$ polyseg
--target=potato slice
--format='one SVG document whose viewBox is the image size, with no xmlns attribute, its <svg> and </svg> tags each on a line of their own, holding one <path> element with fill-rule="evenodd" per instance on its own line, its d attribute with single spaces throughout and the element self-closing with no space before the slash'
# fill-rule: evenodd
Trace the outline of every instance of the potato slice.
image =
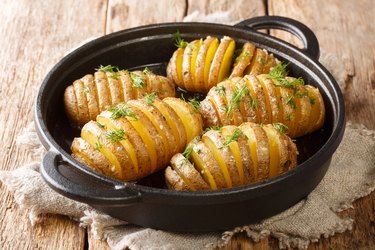
<svg viewBox="0 0 375 250">
<path fill-rule="evenodd" d="M 206 96 L 206 98 L 201 102 L 199 111 L 202 116 L 204 127 L 210 127 L 215 125 L 222 124 L 220 120 L 219 119 L 219 113 L 217 110 L 215 103 L 212 99 L 211 96 Z"/>
<path fill-rule="evenodd" d="M 71 147 L 72 153 L 72 157 L 82 163 L 93 168 L 100 173 L 110 176 L 113 174 L 112 168 L 112 164 L 110 163 L 106 157 L 93 147 L 85 140 L 80 137 L 78 137 L 73 140 Z"/>
<path fill-rule="evenodd" d="M 207 190 L 211 189 L 210 187 L 202 177 L 200 173 L 195 169 L 194 165 L 189 162 L 182 154 L 177 154 L 172 157 L 171 161 L 172 171 L 171 167 L 167 167 L 165 173 L 167 184 L 169 181 L 169 185 L 173 185 L 175 190 Z M 173 172 L 178 174 L 174 177 L 170 178 Z M 171 183 L 174 178 L 176 180 Z M 184 183 L 182 185 L 180 179 Z"/>
<path fill-rule="evenodd" d="M 242 77 L 244 74 L 245 69 L 249 66 L 254 55 L 256 49 L 255 45 L 249 42 L 246 42 L 243 46 L 241 50 L 241 52 L 235 60 L 234 64 L 233 69 L 229 77 L 229 78 L 238 77 Z"/>
<path fill-rule="evenodd" d="M 140 170 L 139 169 L 139 165 L 137 157 L 136 150 L 128 137 L 126 140 L 121 140 L 120 142 L 128 154 L 132 164 L 133 164 L 135 173 L 138 174 Z M 116 126 L 113 121 L 110 117 L 111 113 L 105 110 L 104 114 L 99 114 L 97 118 L 97 123 L 109 130 L 115 131 L 124 128 L 121 126 Z"/>
<path fill-rule="evenodd" d="M 311 115 L 309 121 L 310 127 L 309 125 L 308 132 L 312 132 L 323 126 L 324 121 L 325 119 L 325 108 L 323 99 L 318 89 L 310 85 L 306 85 L 306 87 L 309 93 L 309 98 L 312 110 L 311 111 Z"/>
<path fill-rule="evenodd" d="M 255 76 L 251 75 L 248 75 L 244 77 L 247 82 L 247 85 L 253 98 L 253 102 L 255 103 L 257 116 L 257 123 L 267 124 L 272 122 L 271 121 L 270 116 L 267 109 L 266 104 L 265 94 L 261 85 L 259 81 Z"/>
<path fill-rule="evenodd" d="M 217 38 L 213 38 L 215 39 L 211 42 L 207 51 L 204 68 L 204 76 L 205 88 L 206 92 L 210 90 L 212 86 L 210 84 L 209 80 L 212 64 L 220 43 L 219 44 L 219 40 Z"/>
<path fill-rule="evenodd" d="M 97 99 L 97 92 L 96 87 L 94 83 L 94 80 L 93 75 L 89 74 L 84 76 L 81 80 L 83 83 L 83 89 L 86 96 L 90 120 L 95 120 L 96 116 L 100 112 Z"/>
<path fill-rule="evenodd" d="M 273 177 L 279 175 L 277 174 L 281 173 L 280 166 L 280 144 L 279 135 L 277 131 L 269 124 L 265 125 L 262 126 L 262 127 L 266 134 L 268 139 L 269 159 L 270 164 L 269 167 L 269 177 Z"/>
<path fill-rule="evenodd" d="M 150 73 L 152 74 L 146 74 L 148 78 L 149 86 L 148 93 L 156 93 L 159 99 L 160 98 L 161 99 L 170 96 L 176 96 L 176 92 L 174 83 L 169 79 L 163 76 L 157 75 Z"/>
<path fill-rule="evenodd" d="M 230 75 L 230 71 L 232 66 L 232 60 L 236 45 L 235 41 L 234 40 L 230 40 L 227 48 L 222 59 L 221 65 L 220 66 L 220 70 L 219 70 L 217 82 L 221 82 L 222 81 Z"/>
<path fill-rule="evenodd" d="M 129 101 L 130 100 L 135 99 L 135 96 L 133 92 L 133 86 L 132 88 L 133 82 L 132 84 L 132 79 L 130 78 L 129 71 L 125 70 L 123 70 L 119 72 L 119 80 L 121 84 L 123 92 L 123 97 L 125 102 Z"/>
<path fill-rule="evenodd" d="M 237 186 L 241 185 L 242 181 L 241 175 L 238 171 L 236 164 L 235 159 L 229 147 L 225 144 L 228 137 L 223 135 L 220 131 L 214 130 L 210 130 L 201 137 L 204 142 L 209 139 L 210 139 L 213 145 L 207 144 L 213 151 L 214 156 L 218 163 L 221 167 L 223 173 L 225 176 L 225 167 L 227 168 L 231 179 L 232 186 Z M 225 165 L 220 161 L 221 156 L 225 164 Z"/>
<path fill-rule="evenodd" d="M 169 62 L 167 68 L 167 76 L 168 78 L 173 80 L 179 87 L 184 88 L 182 73 L 182 60 L 184 52 L 184 48 L 179 48 L 173 53 L 172 57 Z"/>
<path fill-rule="evenodd" d="M 227 80 L 219 84 L 218 86 L 212 88 L 207 95 L 208 101 L 209 99 L 217 112 L 218 116 L 218 120 L 220 123 L 213 125 L 227 125 L 231 124 L 231 122 L 227 114 L 227 110 L 228 106 L 226 96 L 226 87 L 225 89 L 226 82 L 230 82 Z"/>
<path fill-rule="evenodd" d="M 258 180 L 258 160 L 257 145 L 257 141 L 253 127 L 248 124 L 250 123 L 244 123 L 239 126 L 239 127 L 246 137 L 247 146 L 249 150 L 251 158 L 252 165 L 249 166 L 249 172 L 252 177 L 252 181 Z"/>
<path fill-rule="evenodd" d="M 281 122 L 279 119 L 279 112 L 280 110 L 279 99 L 277 99 L 277 96 L 274 83 L 271 79 L 269 79 L 264 75 L 258 75 L 257 78 L 261 84 L 264 93 L 267 112 L 269 116 L 268 119 L 269 123 L 272 123 Z"/>
<path fill-rule="evenodd" d="M 268 178 L 269 174 L 270 162 L 269 149 L 268 144 L 269 144 L 267 135 L 263 129 L 261 125 L 250 123 L 248 123 L 251 128 L 253 129 L 257 143 L 257 161 L 258 159 L 257 168 L 258 169 L 257 176 L 258 180 L 264 180 Z"/>
<path fill-rule="evenodd" d="M 108 83 L 106 75 L 106 73 L 101 71 L 97 71 L 94 75 L 96 85 L 97 89 L 98 98 L 99 108 L 100 110 L 104 110 L 111 106 L 112 102 L 110 92 L 108 87 Z"/>
<path fill-rule="evenodd" d="M 199 50 L 199 40 L 194 40 L 187 45 L 184 51 L 182 63 L 182 76 L 184 84 L 184 89 L 194 92 L 195 91 L 193 79 L 193 75 L 191 70 L 192 66 L 192 60 L 193 54 L 197 55 L 197 46 Z"/>
<path fill-rule="evenodd" d="M 251 63 L 245 71 L 246 76 L 247 75 L 250 74 L 255 76 L 263 73 L 264 72 L 263 69 L 264 66 L 267 62 L 267 51 L 263 49 L 257 48 L 254 56 L 252 59 Z"/>
<path fill-rule="evenodd" d="M 231 53 L 232 49 L 234 53 L 234 44 L 233 46 L 234 40 L 228 36 L 224 36 L 220 41 L 220 43 L 217 49 L 211 65 L 208 77 L 208 89 L 209 89 L 214 86 L 216 86 L 219 81 L 223 80 L 223 79 L 228 76 L 224 76 L 225 71 L 228 66 L 227 66 L 229 58 L 230 60 L 232 59 L 227 56 Z M 228 50 L 228 54 L 226 54 L 227 49 Z M 226 61 L 222 60 L 225 58 Z"/>
<path fill-rule="evenodd" d="M 211 52 L 215 47 L 214 44 L 216 40 L 218 46 L 218 41 L 217 39 L 210 36 L 208 36 L 202 43 L 200 46 L 196 59 L 195 64 L 195 71 L 194 82 L 195 90 L 198 92 L 203 93 L 207 93 L 208 89 L 206 89 L 205 78 L 205 73 L 206 63 L 209 64 L 208 69 L 209 69 L 210 64 L 212 62 L 210 61 L 206 62 L 206 58 L 211 55 L 212 56 L 211 60 L 215 54 Z M 210 49 L 211 48 L 210 55 L 207 54 Z"/>
<path fill-rule="evenodd" d="M 199 92 L 199 86 L 197 86 L 196 72 L 196 68 L 200 66 L 201 61 L 199 61 L 197 60 L 198 56 L 198 53 L 203 43 L 203 39 L 201 39 L 194 43 L 194 46 L 191 53 L 190 74 L 191 72 L 191 88 L 187 90 L 195 92 Z"/>
<path fill-rule="evenodd" d="M 199 113 L 193 109 L 193 107 L 184 101 L 178 98 L 166 97 L 168 98 L 163 99 L 163 101 L 169 105 L 177 114 L 180 118 L 185 128 L 187 139 L 188 143 L 189 142 L 195 138 L 196 136 L 200 135 L 203 129 L 202 126 L 202 119 Z"/>
<path fill-rule="evenodd" d="M 152 124 L 144 114 L 133 105 L 134 100 L 132 100 L 127 103 L 131 110 L 137 117 L 137 119 L 130 117 L 126 117 L 127 119 L 132 125 L 141 137 L 146 146 L 147 151 L 150 157 L 151 163 L 150 167 L 152 173 L 156 171 L 162 167 L 167 163 L 163 161 L 165 156 L 164 157 L 165 152 L 163 152 L 162 147 L 162 142 L 155 129 Z"/>
<path fill-rule="evenodd" d="M 125 151 L 119 142 L 111 141 L 106 137 L 106 131 L 102 128 L 94 121 L 90 121 L 82 128 L 81 133 L 81 137 L 89 143 L 93 147 L 104 155 L 112 165 L 110 170 L 112 171 L 112 176 L 121 179 L 129 177 L 127 176 L 128 172 L 123 170 L 122 166 L 126 165 L 127 162 L 129 162 L 129 158 Z M 129 175 L 131 175 L 134 170 L 133 171 L 129 171 Z"/>
<path fill-rule="evenodd" d="M 144 72 L 142 71 L 132 71 L 134 72 L 129 72 L 129 75 L 131 79 L 133 92 L 134 99 L 139 99 L 144 97 L 148 92 L 148 87 L 149 83 L 148 78 Z"/>
<path fill-rule="evenodd" d="M 182 121 L 175 111 L 166 103 L 157 99 L 155 99 L 153 103 L 153 104 L 159 111 L 163 116 L 171 129 L 174 137 L 176 141 L 175 149 L 173 151 L 177 152 L 182 151 L 185 147 L 187 143 L 187 138 L 186 131 L 184 125 Z"/>
<path fill-rule="evenodd" d="M 227 145 L 229 148 L 234 158 L 241 184 L 242 186 L 245 182 L 245 177 L 244 164 L 242 160 L 241 154 L 239 146 L 237 142 L 238 138 L 237 138 L 231 142 Z M 242 131 L 235 126 L 226 126 L 221 129 L 221 133 L 222 133 L 224 137 L 229 138 L 237 131 Z M 247 172 L 247 176 L 246 181 L 248 181 L 248 171 L 245 172 Z"/>
<path fill-rule="evenodd" d="M 118 79 L 118 75 L 110 72 L 105 72 L 106 78 L 107 76 L 108 88 L 110 93 L 111 99 L 111 104 L 114 105 L 118 104 L 124 101 L 123 96 L 123 90 L 121 84 L 121 83 Z"/>
<path fill-rule="evenodd" d="M 73 82 L 73 87 L 77 103 L 77 110 L 79 115 L 79 119 L 85 122 L 91 121 L 90 120 L 89 111 L 83 82 L 81 80 L 77 80 Z"/>
<path fill-rule="evenodd" d="M 233 186 L 230 174 L 227 166 L 224 159 L 219 150 L 213 142 L 209 136 L 205 135 L 202 136 L 202 141 L 211 153 L 217 165 L 221 171 L 227 188 L 231 188 Z"/>
<path fill-rule="evenodd" d="M 222 172 L 220 167 L 214 157 L 212 153 L 205 143 L 202 141 L 196 141 L 195 139 L 194 143 L 194 147 L 193 149 L 200 159 L 201 164 L 205 164 L 199 169 L 202 169 L 208 173 L 205 174 L 211 175 L 206 179 L 210 180 L 210 179 L 212 175 L 213 181 L 209 181 L 207 182 L 209 183 L 214 182 L 214 188 L 212 189 L 220 189 L 227 188 L 228 186 L 227 180 L 225 178 Z"/>
<path fill-rule="evenodd" d="M 141 111 L 145 114 L 150 121 L 152 123 L 158 134 L 161 138 L 163 143 L 163 148 L 161 149 L 165 152 L 165 157 L 164 161 L 165 163 L 169 162 L 170 158 L 173 155 L 178 152 L 176 152 L 171 150 L 171 148 L 174 148 L 175 142 L 176 144 L 175 139 L 172 134 L 168 125 L 165 120 L 164 120 L 162 115 L 152 104 L 150 105 L 146 104 L 144 101 L 138 100 L 132 101 L 132 105 L 139 109 Z"/>
<path fill-rule="evenodd" d="M 293 137 L 295 131 L 296 117 L 296 108 L 294 92 L 293 90 L 288 88 L 282 87 L 276 87 L 280 89 L 280 94 L 281 98 L 280 102 L 283 108 L 283 116 L 284 116 L 281 122 L 288 127 L 288 129 L 287 134 L 292 137 Z"/>
<path fill-rule="evenodd" d="M 74 124 L 79 125 L 77 126 L 82 126 L 84 125 L 84 121 L 81 120 L 80 117 L 78 110 L 78 106 L 75 93 L 74 90 L 73 85 L 71 85 L 67 87 L 64 92 L 64 105 L 68 119 Z"/>
<path fill-rule="evenodd" d="M 127 150 L 131 160 L 134 165 L 135 169 L 138 169 L 138 176 L 145 176 L 151 174 L 151 167 L 150 169 L 151 162 L 150 157 L 148 153 L 146 145 L 142 139 L 142 138 L 128 120 L 124 117 L 113 117 L 113 113 L 109 111 L 104 111 L 99 115 L 97 117 L 97 123 L 101 124 L 110 128 L 114 125 L 114 128 L 122 128 L 125 132 L 126 130 L 127 140 L 121 141 L 125 149 Z M 136 158 L 134 160 L 134 153 Z"/>
</svg>

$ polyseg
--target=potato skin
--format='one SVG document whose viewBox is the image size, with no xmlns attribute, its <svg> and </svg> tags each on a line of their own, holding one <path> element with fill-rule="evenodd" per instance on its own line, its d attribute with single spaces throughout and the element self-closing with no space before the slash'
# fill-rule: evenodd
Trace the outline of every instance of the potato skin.
<svg viewBox="0 0 375 250">
<path fill-rule="evenodd" d="M 111 106 L 127 101 L 144 97 L 146 94 L 155 92 L 159 98 L 172 97 L 176 96 L 175 86 L 173 82 L 167 77 L 156 75 L 151 72 L 136 71 L 130 72 L 124 70 L 113 73 L 98 70 L 94 75 L 89 74 L 73 82 L 73 84 L 67 87 L 64 93 L 64 105 L 67 116 L 72 125 L 77 127 L 81 127 L 89 121 L 94 120 L 99 113 Z M 138 80 L 141 84 L 137 84 L 134 82 Z"/>
<path fill-rule="evenodd" d="M 239 186 L 265 180 L 270 177 L 270 162 L 271 154 L 277 155 L 276 176 L 297 167 L 297 148 L 293 141 L 287 136 L 279 131 L 272 125 L 259 125 L 251 122 L 247 122 L 239 126 L 224 126 L 219 130 L 210 130 L 203 134 L 201 141 L 197 139 L 191 143 L 195 152 L 200 151 L 201 159 L 206 159 L 205 163 L 215 182 L 217 189 L 221 189 Z M 207 179 L 204 172 L 198 169 L 199 162 L 196 161 L 194 157 L 178 154 L 173 157 L 171 161 L 172 167 L 165 169 L 165 176 L 169 189 L 182 190 L 206 190 L 209 186 Z M 226 185 L 222 175 L 223 171 L 219 166 L 218 155 L 214 156 L 213 151 L 209 150 L 214 150 L 219 151 L 231 180 L 232 186 Z M 272 135 L 278 140 L 277 149 L 273 148 L 269 143 L 270 139 L 270 134 L 266 133 L 265 129 L 273 131 Z M 182 173 L 180 169 L 175 169 L 178 163 L 182 162 L 184 166 L 188 166 L 189 170 Z M 214 148 L 209 145 L 205 137 L 210 139 L 216 147 Z M 249 151 L 256 149 L 256 158 Z M 247 137 L 250 132 L 256 136 L 253 137 Z M 235 160 L 234 154 L 241 156 Z M 191 185 L 199 181 L 200 185 Z M 243 168 L 240 175 L 240 164 Z M 205 185 L 200 184 L 203 180 Z M 256 148 L 252 148 L 254 144 Z M 241 174 L 243 177 L 241 181 Z"/>
<path fill-rule="evenodd" d="M 233 78 L 220 83 L 209 91 L 206 97 L 202 102 L 200 112 L 204 122 L 204 127 L 231 125 L 239 125 L 243 122 L 252 122 L 261 124 L 282 123 L 288 127 L 287 133 L 290 137 L 295 138 L 311 133 L 319 129 L 323 126 L 325 114 L 325 109 L 323 99 L 318 89 L 310 85 L 303 85 L 300 80 L 292 77 L 286 77 L 282 86 L 277 80 L 269 78 L 267 74 L 255 75 L 247 75 L 242 78 Z M 220 93 L 217 92 L 220 88 Z"/>
<path fill-rule="evenodd" d="M 157 98 L 150 102 L 144 98 L 136 100 L 132 100 L 126 103 L 121 103 L 106 110 L 98 115 L 96 121 L 90 121 L 84 125 L 81 131 L 81 137 L 74 138 L 71 148 L 73 157 L 77 160 L 99 172 L 117 179 L 124 181 L 136 181 L 161 169 L 166 167 L 172 156 L 178 153 L 185 147 L 188 142 L 186 134 L 188 128 L 190 136 L 195 137 L 202 133 L 202 122 L 199 114 L 189 104 L 181 105 L 176 109 L 170 106 L 183 101 L 179 99 L 170 97 L 165 102 Z M 194 121 L 189 128 L 179 119 L 184 115 L 187 121 Z M 172 128 L 170 121 L 173 121 L 175 128 Z"/>
</svg>

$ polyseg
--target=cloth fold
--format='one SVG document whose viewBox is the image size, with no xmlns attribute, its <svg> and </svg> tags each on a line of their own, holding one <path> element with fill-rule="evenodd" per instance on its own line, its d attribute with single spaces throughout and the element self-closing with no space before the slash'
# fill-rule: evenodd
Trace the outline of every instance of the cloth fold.
<svg viewBox="0 0 375 250">
<path fill-rule="evenodd" d="M 341 233 L 347 230 L 351 230 L 354 222 L 352 218 L 339 218 L 337 212 L 350 208 L 353 201 L 370 193 L 375 189 L 375 131 L 367 130 L 362 126 L 348 123 L 343 140 L 337 151 L 333 156 L 332 162 L 327 173 L 319 185 L 308 197 L 289 209 L 259 223 L 235 228 L 229 231 L 220 233 L 188 234 L 168 232 L 136 226 L 97 211 L 86 204 L 76 202 L 57 193 L 48 187 L 39 174 L 39 162 L 34 162 L 12 171 L 0 171 L 0 180 L 10 192 L 14 192 L 14 198 L 20 208 L 29 210 L 31 224 L 37 223 L 40 214 L 62 214 L 80 222 L 80 226 L 89 227 L 95 238 L 106 240 L 112 249 L 208 249 L 225 246 L 236 233 L 243 232 L 255 242 L 269 236 L 279 239 L 279 248 L 295 247 L 301 249 L 306 249 L 311 242 L 316 242 L 322 237 L 329 237 L 337 233 Z M 17 142 L 33 152 L 43 152 L 43 147 L 34 139 L 35 132 L 31 124 L 18 138 L 25 138 Z M 29 141 L 25 139 L 27 134 L 31 138 Z"/>
</svg>

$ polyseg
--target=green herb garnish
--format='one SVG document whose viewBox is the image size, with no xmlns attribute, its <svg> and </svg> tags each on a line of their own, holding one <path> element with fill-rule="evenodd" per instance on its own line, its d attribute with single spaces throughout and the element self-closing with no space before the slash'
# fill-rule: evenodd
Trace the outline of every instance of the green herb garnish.
<svg viewBox="0 0 375 250">
<path fill-rule="evenodd" d="M 236 87 L 234 87 L 234 90 L 230 99 L 228 108 L 226 111 L 229 116 L 232 114 L 235 109 L 239 109 L 241 101 L 242 101 L 243 97 L 249 93 L 249 88 L 248 90 L 247 85 L 243 85 L 240 89 Z"/>
<path fill-rule="evenodd" d="M 99 68 L 95 69 L 96 70 L 100 72 L 109 73 L 109 76 L 107 77 L 114 78 L 118 78 L 120 75 L 119 71 L 120 71 L 119 67 L 117 66 L 108 65 L 106 66 L 100 65 Z"/>
<path fill-rule="evenodd" d="M 156 98 L 158 97 L 156 93 L 154 92 L 148 94 L 144 97 L 144 101 L 145 100 L 147 104 L 151 106 Z"/>
<path fill-rule="evenodd" d="M 153 72 L 147 67 L 145 67 L 143 71 L 145 74 L 152 74 Z"/>
<path fill-rule="evenodd" d="M 275 123 L 274 122 L 273 127 L 277 130 L 282 134 L 284 134 L 288 131 L 288 127 L 282 123 Z"/>
<path fill-rule="evenodd" d="M 173 35 L 175 43 L 175 46 L 179 48 L 185 48 L 188 44 L 189 43 L 185 41 L 185 40 L 181 38 L 181 34 L 180 33 L 178 29 Z"/>
<path fill-rule="evenodd" d="M 100 151 L 103 146 L 103 144 L 101 140 L 101 137 L 98 136 L 97 138 L 98 140 L 99 141 L 95 142 L 95 149 L 98 151 Z"/>
<path fill-rule="evenodd" d="M 112 113 L 111 115 L 111 119 L 116 119 L 124 117 L 131 117 L 135 119 L 138 119 L 138 116 L 132 112 L 130 108 L 128 107 L 126 103 L 121 103 L 115 106 L 110 106 L 112 107 L 108 108 L 108 111 Z"/>
<path fill-rule="evenodd" d="M 226 90 L 224 86 L 223 85 L 219 85 L 215 87 L 215 91 L 221 96 L 223 97 L 225 96 L 225 92 Z"/>
<path fill-rule="evenodd" d="M 96 122 L 97 126 L 101 128 L 105 128 L 105 125 L 102 124 L 98 122 Z"/>
<path fill-rule="evenodd" d="M 182 154 L 185 158 L 187 160 L 189 160 L 189 157 L 190 159 L 192 152 L 193 154 L 194 144 L 190 144 L 184 151 Z"/>
<path fill-rule="evenodd" d="M 145 87 L 145 83 L 141 76 L 135 73 L 131 72 L 129 72 L 129 75 L 133 82 L 133 83 L 132 87 L 135 88 L 141 88 Z"/>
<path fill-rule="evenodd" d="M 227 137 L 222 146 L 222 147 L 219 148 L 222 149 L 229 146 L 232 142 L 237 141 L 239 137 L 243 134 L 241 130 L 237 128 L 238 129 L 235 129 L 233 133 Z"/>
<path fill-rule="evenodd" d="M 291 108 L 296 109 L 296 105 L 294 101 L 293 96 L 289 95 L 287 95 L 286 104 L 290 106 Z"/>
<path fill-rule="evenodd" d="M 310 97 L 310 104 L 313 105 L 315 104 L 315 98 L 311 96 Z"/>
<path fill-rule="evenodd" d="M 106 138 L 112 142 L 118 142 L 122 140 L 123 140 L 127 139 L 125 137 L 125 133 L 124 129 L 117 129 L 119 130 L 115 130 L 109 131 L 105 134 Z"/>
<path fill-rule="evenodd" d="M 191 105 L 196 113 L 197 112 L 200 110 L 200 103 L 196 98 L 193 98 L 189 99 L 187 103 Z"/>
</svg>

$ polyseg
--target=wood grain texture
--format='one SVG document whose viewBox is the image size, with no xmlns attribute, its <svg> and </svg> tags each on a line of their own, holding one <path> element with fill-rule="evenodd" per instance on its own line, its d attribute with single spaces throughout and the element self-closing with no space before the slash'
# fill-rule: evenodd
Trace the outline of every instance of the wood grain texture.
<svg viewBox="0 0 375 250">
<path fill-rule="evenodd" d="M 289 16 L 303 22 L 315 32 L 319 40 L 323 52 L 333 53 L 343 61 L 346 75 L 345 88 L 345 97 L 349 119 L 364 124 L 371 129 L 375 129 L 375 46 L 374 25 L 375 8 L 372 0 L 355 1 L 323 0 L 310 1 L 288 0 L 249 1 L 243 0 L 147 0 L 96 0 L 35 1 L 27 0 L 3 0 L 0 4 L 0 73 L 0 125 L 0 138 L 4 145 L 0 149 L 0 166 L 2 170 L 10 170 L 36 159 L 31 153 L 15 143 L 16 137 L 33 118 L 33 106 L 37 88 L 46 73 L 64 54 L 85 39 L 140 25 L 153 23 L 182 21 L 185 16 L 196 12 L 207 15 L 217 11 L 228 11 L 232 20 L 240 20 L 264 14 Z M 0 249 L 109 249 L 106 243 L 95 239 L 75 222 L 63 216 L 42 216 L 42 222 L 34 227 L 30 225 L 27 212 L 19 208 L 10 193 L 0 186 L 1 205 L 0 210 Z M 375 249 L 375 191 L 372 194 L 355 202 L 353 208 L 339 214 L 355 219 L 353 231 L 339 234 L 310 245 L 309 249 Z M 254 244 L 245 234 L 241 233 L 235 236 L 224 249 L 277 249 L 279 243 L 273 238 L 266 238 Z M 272 32 L 271 34 L 300 45 L 301 43 L 285 32 Z"/>
<path fill-rule="evenodd" d="M 0 49 L 0 137 L 3 145 L 0 149 L 0 165 L 2 170 L 10 170 L 37 159 L 23 147 L 16 145 L 16 137 L 33 119 L 34 101 L 37 88 L 47 71 L 64 55 L 66 51 L 76 46 L 82 41 L 90 37 L 104 34 L 104 25 L 106 5 L 106 1 L 55 1 L 3 0 L 0 4 Z M 85 230 L 77 226 L 77 223 L 63 216 L 46 216 L 42 223 L 34 227 L 30 225 L 27 211 L 21 210 L 14 201 L 12 195 L 2 186 L 0 192 L 0 235 L 0 249 L 83 249 L 85 241 Z"/>
</svg>

